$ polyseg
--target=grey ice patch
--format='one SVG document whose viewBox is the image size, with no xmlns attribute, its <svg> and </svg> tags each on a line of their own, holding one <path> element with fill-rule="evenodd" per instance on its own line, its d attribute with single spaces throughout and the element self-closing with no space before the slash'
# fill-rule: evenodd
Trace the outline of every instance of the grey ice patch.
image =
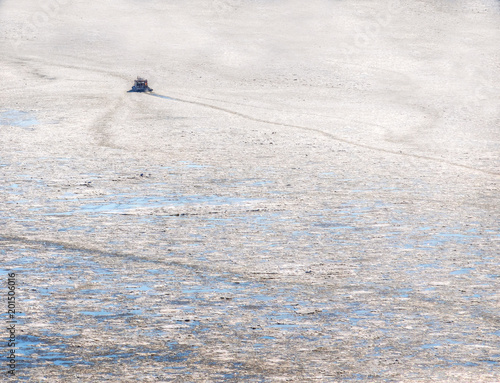
<svg viewBox="0 0 500 383">
<path fill-rule="evenodd" d="M 42 28 L 52 21 L 50 20 L 60 12 L 61 8 L 69 3 L 69 0 L 45 0 L 39 3 L 39 9 L 31 14 L 24 20 L 19 32 L 15 38 L 11 42 L 12 48 L 16 51 L 18 50 L 23 41 L 34 39 L 40 28 Z"/>
<path fill-rule="evenodd" d="M 228 14 L 236 11 L 242 6 L 243 0 L 213 0 L 212 4 L 212 8 L 214 12 L 220 16 L 224 16 Z"/>
<path fill-rule="evenodd" d="M 376 12 L 376 13 L 370 10 L 370 16 L 366 22 L 362 25 L 350 39 L 350 40 L 342 44 L 342 50 L 348 61 L 351 61 L 354 55 L 370 47 L 379 37 L 394 21 L 397 17 L 404 9 L 401 0 L 391 0 L 387 5 L 383 11 Z"/>
<path fill-rule="evenodd" d="M 495 105 L 494 100 L 497 94 L 491 74 L 492 68 L 484 68 L 480 66 L 476 66 L 464 67 L 457 64 L 450 64 L 444 69 L 443 84 L 443 89 L 450 89 L 454 91 L 441 92 L 438 104 L 448 106 L 448 114 L 462 113 L 469 114 L 476 113 L 480 110 L 482 113 L 495 112 Z"/>
</svg>

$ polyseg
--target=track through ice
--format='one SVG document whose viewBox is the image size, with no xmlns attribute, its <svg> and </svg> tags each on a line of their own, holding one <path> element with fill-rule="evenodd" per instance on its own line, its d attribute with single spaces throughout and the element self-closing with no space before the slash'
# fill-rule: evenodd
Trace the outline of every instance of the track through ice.
<svg viewBox="0 0 500 383">
<path fill-rule="evenodd" d="M 334 135 L 319 129 L 303 126 L 296 125 L 273 121 L 263 119 L 225 108 L 206 103 L 173 97 L 162 95 L 153 92 L 148 94 L 148 95 L 169 100 L 191 104 L 209 108 L 227 113 L 249 120 L 272 125 L 286 127 L 315 132 L 334 140 L 340 142 L 350 145 L 376 151 L 392 154 L 443 163 L 448 165 L 495 176 L 500 176 L 500 173 L 493 172 L 486 170 L 476 168 L 433 157 L 396 151 L 377 147 L 348 140 Z"/>
</svg>

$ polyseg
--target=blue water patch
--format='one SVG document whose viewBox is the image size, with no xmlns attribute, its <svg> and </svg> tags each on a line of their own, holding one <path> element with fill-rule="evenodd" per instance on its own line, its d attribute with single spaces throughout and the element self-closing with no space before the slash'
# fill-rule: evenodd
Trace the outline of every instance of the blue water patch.
<svg viewBox="0 0 500 383">
<path fill-rule="evenodd" d="M 74 231 L 84 231 L 88 233 L 92 233 L 95 232 L 95 228 L 87 226 L 71 226 L 73 227 L 69 227 L 58 229 L 59 232 Z"/>
<path fill-rule="evenodd" d="M 39 123 L 35 116 L 28 112 L 16 110 L 8 110 L 6 111 L 0 112 L 0 125 L 21 127 L 22 128 L 28 128 L 35 125 Z"/>
<path fill-rule="evenodd" d="M 180 164 L 185 167 L 193 169 L 201 169 L 209 167 L 206 165 L 199 164 L 188 162 L 190 161 L 179 161 L 179 165 Z"/>
<path fill-rule="evenodd" d="M 472 270 L 474 270 L 474 268 L 464 268 L 450 272 L 450 275 L 463 275 L 467 274 Z"/>
<path fill-rule="evenodd" d="M 94 316 L 111 316 L 114 314 L 110 312 L 102 310 L 103 311 L 81 311 L 80 314 Z"/>
<path fill-rule="evenodd" d="M 424 349 L 432 349 L 436 348 L 441 347 L 441 344 L 439 343 L 433 343 L 431 344 L 425 344 L 421 346 Z"/>
<path fill-rule="evenodd" d="M 427 263 L 425 264 L 419 264 L 418 266 L 419 268 L 428 269 L 426 268 L 440 269 L 441 267 L 436 263 Z"/>
<path fill-rule="evenodd" d="M 56 343 L 49 343 L 40 337 L 29 335 L 19 335 L 16 339 L 16 346 L 18 351 L 19 359 L 18 359 L 20 367 L 32 368 L 46 363 L 50 363 L 55 365 L 68 367 L 77 364 L 92 365 L 93 363 L 84 360 L 79 356 L 66 350 L 68 345 Z"/>
<path fill-rule="evenodd" d="M 261 336 L 260 339 L 269 340 L 275 340 L 276 338 L 277 337 L 269 336 Z"/>
</svg>

